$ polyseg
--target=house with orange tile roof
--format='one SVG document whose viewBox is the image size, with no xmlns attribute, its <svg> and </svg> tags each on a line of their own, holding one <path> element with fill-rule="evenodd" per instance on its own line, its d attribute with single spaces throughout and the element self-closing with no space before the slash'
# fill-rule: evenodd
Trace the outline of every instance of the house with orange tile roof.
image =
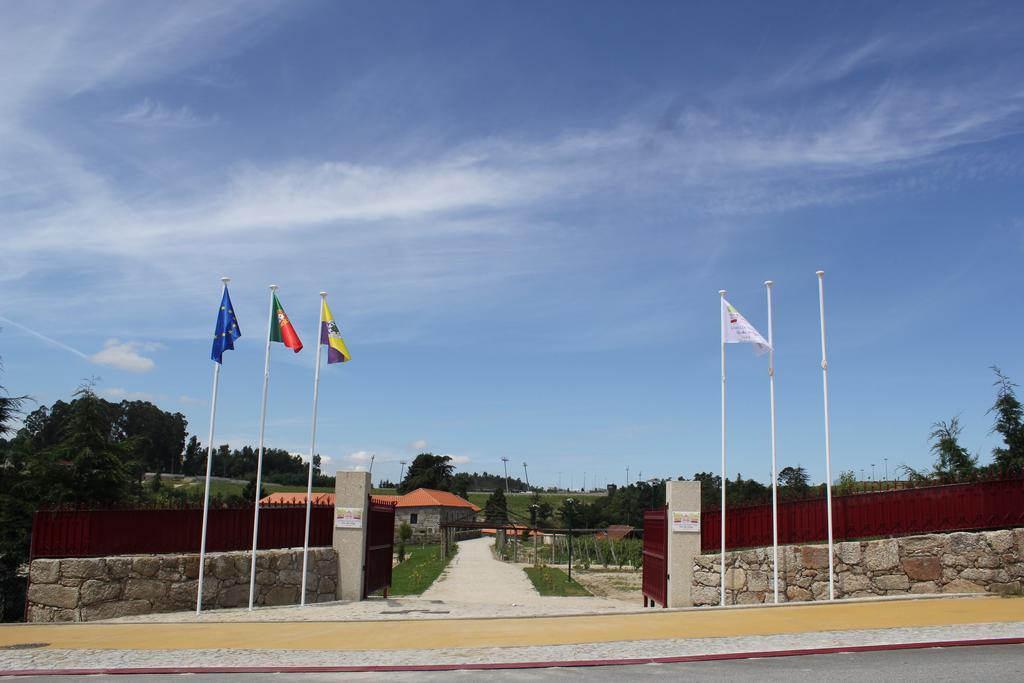
<svg viewBox="0 0 1024 683">
<path fill-rule="evenodd" d="M 475 520 L 480 508 L 459 496 L 449 492 L 420 488 L 399 497 L 396 508 L 396 533 L 402 523 L 408 523 L 413 530 L 412 543 L 440 543 L 440 523 L 464 520 Z"/>
<path fill-rule="evenodd" d="M 458 495 L 448 492 L 424 488 L 420 488 L 400 496 L 374 495 L 373 498 L 396 503 L 396 516 L 395 523 L 396 533 L 402 523 L 408 523 L 413 530 L 412 543 L 440 543 L 440 523 L 462 520 L 474 520 L 481 509 Z M 261 499 L 261 505 L 306 505 L 306 492 L 275 492 Z M 312 505 L 334 505 L 336 495 L 329 493 L 313 493 Z"/>
</svg>

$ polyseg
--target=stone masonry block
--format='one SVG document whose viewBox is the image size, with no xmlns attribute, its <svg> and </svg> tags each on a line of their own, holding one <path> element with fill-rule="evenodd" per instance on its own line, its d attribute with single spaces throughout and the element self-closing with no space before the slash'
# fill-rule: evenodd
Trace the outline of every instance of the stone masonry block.
<svg viewBox="0 0 1024 683">
<path fill-rule="evenodd" d="M 67 608 L 77 608 L 79 597 L 79 589 L 52 584 L 32 584 L 29 588 L 27 595 L 28 602 L 50 607 Z"/>
<path fill-rule="evenodd" d="M 874 541 L 866 544 L 864 551 L 864 565 L 866 569 L 873 571 L 880 571 L 895 568 L 899 561 L 899 547 L 897 541 Z"/>
<path fill-rule="evenodd" d="M 38 559 L 31 562 L 30 573 L 30 579 L 32 584 L 45 584 L 56 583 L 60 575 L 60 560 L 54 559 Z"/>
</svg>

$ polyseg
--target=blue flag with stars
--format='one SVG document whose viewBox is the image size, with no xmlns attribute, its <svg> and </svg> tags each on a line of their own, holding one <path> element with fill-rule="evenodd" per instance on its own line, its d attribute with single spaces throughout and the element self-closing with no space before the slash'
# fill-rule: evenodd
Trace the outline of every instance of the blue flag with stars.
<svg viewBox="0 0 1024 683">
<path fill-rule="evenodd" d="M 218 314 L 211 355 L 212 360 L 218 363 L 222 363 L 222 356 L 225 350 L 234 350 L 234 342 L 241 334 L 232 306 L 227 287 L 225 285 L 222 300 Z"/>
</svg>

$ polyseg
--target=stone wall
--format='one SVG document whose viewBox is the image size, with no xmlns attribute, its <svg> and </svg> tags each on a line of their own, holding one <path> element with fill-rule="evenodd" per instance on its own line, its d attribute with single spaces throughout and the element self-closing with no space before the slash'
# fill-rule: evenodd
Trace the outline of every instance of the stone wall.
<svg viewBox="0 0 1024 683">
<path fill-rule="evenodd" d="M 132 615 L 195 609 L 198 584 L 199 555 L 180 554 L 61 559 L 35 559 L 30 566 L 27 622 L 70 621 L 88 621 Z M 248 606 L 251 552 L 208 553 L 205 562 L 203 609 Z M 298 604 L 301 582 L 302 553 L 300 549 L 261 550 L 257 556 L 256 603 L 260 605 Z M 309 548 L 307 602 L 334 601 L 338 572 L 337 554 L 332 548 Z"/>
<path fill-rule="evenodd" d="M 447 522 L 476 519 L 473 512 L 464 508 L 432 506 L 425 507 L 406 507 L 396 509 L 395 530 L 394 541 L 398 542 L 398 532 L 402 523 L 409 523 L 414 532 L 408 544 L 433 544 L 440 543 L 440 526 L 442 522 Z M 457 532 L 456 540 L 480 537 L 479 530 L 467 532 Z M 417 524 L 411 524 L 411 516 L 414 512 L 417 516 Z"/>
<path fill-rule="evenodd" d="M 1003 594 L 1020 594 L 1024 580 L 1024 529 L 969 533 L 934 534 L 881 540 L 834 543 L 835 598 L 912 594 L 985 592 Z M 780 601 L 804 601 L 828 599 L 828 545 L 779 546 Z M 753 604 L 773 601 L 772 577 L 772 547 L 726 552 L 726 604 Z M 693 604 L 698 605 L 720 605 L 720 554 L 696 556 L 693 569 Z"/>
</svg>

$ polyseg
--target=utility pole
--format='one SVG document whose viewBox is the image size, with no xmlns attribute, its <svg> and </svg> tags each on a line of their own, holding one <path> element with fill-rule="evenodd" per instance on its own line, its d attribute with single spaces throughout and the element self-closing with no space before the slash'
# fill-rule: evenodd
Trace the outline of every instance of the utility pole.
<svg viewBox="0 0 1024 683">
<path fill-rule="evenodd" d="M 573 498 L 568 498 L 566 501 L 567 507 L 566 511 L 569 518 L 568 521 L 569 525 L 568 544 L 568 580 L 572 582 L 572 570 L 573 548 L 572 541 L 573 519 L 573 507 L 575 502 Z"/>
<path fill-rule="evenodd" d="M 586 471 L 584 471 L 583 474 L 583 484 L 582 491 L 585 492 L 586 490 Z"/>
<path fill-rule="evenodd" d="M 871 474 L 871 480 L 874 481 L 875 479 L 875 472 L 874 467 L 875 469 L 875 464 L 871 462 L 871 469 L 872 467 Z"/>
<path fill-rule="evenodd" d="M 371 454 L 371 459 L 369 467 L 369 472 L 371 480 L 371 488 L 372 486 L 372 470 L 375 458 L 375 454 Z"/>
<path fill-rule="evenodd" d="M 404 476 L 404 468 L 407 462 L 408 461 L 402 460 L 400 462 L 401 467 L 400 471 L 400 475 L 398 485 L 399 483 L 400 486 Z"/>
<path fill-rule="evenodd" d="M 885 478 L 887 482 L 888 480 L 888 474 L 887 463 L 888 457 L 884 458 L 885 464 Z"/>
<path fill-rule="evenodd" d="M 524 470 L 524 475 L 527 487 L 528 491 L 530 487 L 528 476 L 527 465 L 527 464 L 524 460 L 523 464 Z"/>
<path fill-rule="evenodd" d="M 509 492 L 509 481 L 507 469 L 507 464 L 509 460 L 507 457 L 502 457 L 501 459 L 503 463 L 505 475 L 506 483 L 506 494 L 510 493 Z"/>
</svg>

